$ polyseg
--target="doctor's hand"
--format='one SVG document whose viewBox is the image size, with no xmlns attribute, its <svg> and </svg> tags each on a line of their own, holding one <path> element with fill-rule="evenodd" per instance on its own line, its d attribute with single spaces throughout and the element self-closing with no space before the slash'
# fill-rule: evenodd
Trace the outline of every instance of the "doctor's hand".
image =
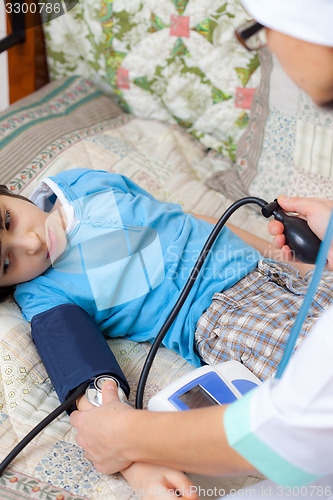
<svg viewBox="0 0 333 500">
<path fill-rule="evenodd" d="M 128 416 L 134 410 L 128 404 L 124 403 L 119 400 L 117 388 L 115 383 L 111 381 L 107 381 L 103 384 L 102 391 L 103 404 L 98 407 L 90 407 L 81 411 L 74 411 L 70 417 L 71 424 L 77 429 L 77 433 L 76 440 L 79 446 L 83 448 L 86 458 L 92 461 L 97 470 L 105 474 L 110 474 L 118 472 L 130 466 L 132 462 L 121 458 L 120 452 L 125 440 L 122 424 L 125 424 Z"/>
<path fill-rule="evenodd" d="M 302 218 L 306 220 L 309 226 L 319 239 L 323 240 L 325 235 L 331 213 L 333 209 L 333 201 L 325 199 L 314 198 L 294 197 L 278 196 L 278 204 L 287 212 L 295 212 Z M 294 260 L 290 248 L 285 244 L 284 227 L 282 223 L 275 220 L 269 221 L 268 228 L 269 232 L 274 236 L 273 244 L 277 247 L 282 249 L 283 257 L 287 260 L 291 261 Z M 327 267 L 329 270 L 333 270 L 333 245 L 331 244 L 327 259 L 328 260 Z"/>
</svg>

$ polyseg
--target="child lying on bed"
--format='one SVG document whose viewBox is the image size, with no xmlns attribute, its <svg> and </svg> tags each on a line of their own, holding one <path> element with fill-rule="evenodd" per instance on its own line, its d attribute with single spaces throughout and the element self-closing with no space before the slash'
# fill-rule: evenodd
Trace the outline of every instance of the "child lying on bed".
<svg viewBox="0 0 333 500">
<path fill-rule="evenodd" d="M 55 335 L 60 310 L 63 328 L 72 328 L 69 316 L 74 309 L 86 311 L 105 335 L 111 337 L 127 337 L 136 341 L 152 341 L 172 309 L 212 228 L 206 218 L 185 214 L 179 205 L 158 201 L 130 180 L 120 175 L 102 171 L 74 169 L 44 180 L 31 196 L 33 203 L 12 194 L 3 187 L 0 193 L 0 290 L 4 298 L 16 287 L 14 296 L 27 320 L 32 322 L 32 335 L 36 319 L 42 318 L 45 330 Z M 303 277 L 299 271 L 306 271 L 310 268 L 302 264 L 289 265 L 261 258 L 281 255 L 271 244 L 230 225 L 222 230 L 182 309 L 163 342 L 166 347 L 174 350 L 195 366 L 199 366 L 202 358 L 207 364 L 237 358 L 262 379 L 271 376 L 280 361 L 289 332 L 307 287 L 308 274 Z M 310 313 L 302 331 L 303 337 L 316 319 L 332 300 L 332 282 L 328 272 L 323 277 Z"/>
<path fill-rule="evenodd" d="M 184 213 L 179 205 L 160 202 L 127 178 L 110 172 L 75 169 L 44 180 L 32 195 L 34 205 L 2 188 L 0 199 L 1 246 L 0 293 L 6 297 L 16 284 L 15 298 L 29 321 L 44 311 L 53 311 L 63 304 L 74 304 L 86 311 L 106 336 L 115 337 L 124 336 L 136 341 L 152 341 L 171 310 L 212 228 L 207 220 Z M 233 226 L 222 231 L 183 308 L 164 340 L 164 345 L 176 351 L 195 366 L 200 366 L 200 357 L 210 364 L 233 358 L 245 363 L 262 380 L 272 375 L 281 357 L 285 342 L 308 283 L 308 276 L 302 277 L 298 271 L 306 271 L 310 267 L 303 264 L 288 265 L 268 260 L 260 260 L 262 256 L 279 258 L 280 254 L 270 243 Z M 302 333 L 303 337 L 316 318 L 332 299 L 331 275 L 326 273 Z"/>
</svg>

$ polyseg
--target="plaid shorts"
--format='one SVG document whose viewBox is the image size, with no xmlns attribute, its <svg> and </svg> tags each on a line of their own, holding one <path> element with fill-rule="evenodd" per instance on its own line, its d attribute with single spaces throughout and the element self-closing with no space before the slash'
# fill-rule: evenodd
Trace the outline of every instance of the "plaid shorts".
<svg viewBox="0 0 333 500">
<path fill-rule="evenodd" d="M 211 306 L 200 316 L 195 334 L 195 344 L 197 353 L 207 364 L 214 364 L 232 359 L 240 361 L 258 377 L 263 380 L 271 376 L 275 371 L 281 359 L 291 329 L 303 300 L 313 273 L 309 272 L 303 277 L 292 267 L 288 265 L 260 259 L 256 268 L 228 290 L 214 294 Z M 333 303 L 333 272 L 324 271 L 309 312 L 301 330 L 296 346 L 298 347 L 316 320 L 327 307 Z"/>
</svg>

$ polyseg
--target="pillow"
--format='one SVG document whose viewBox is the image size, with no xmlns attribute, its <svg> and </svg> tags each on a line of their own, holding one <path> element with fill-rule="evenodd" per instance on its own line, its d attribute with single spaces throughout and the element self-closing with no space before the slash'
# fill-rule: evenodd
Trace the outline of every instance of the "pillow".
<svg viewBox="0 0 333 500">
<path fill-rule="evenodd" d="M 81 0 L 65 14 L 53 19 L 47 12 L 43 12 L 43 27 L 49 73 L 52 79 L 59 79 L 73 75 L 82 75 L 101 86 L 105 82 L 106 68 L 105 59 L 103 53 L 103 46 L 105 41 L 100 18 L 100 14 L 102 6 L 102 2 L 91 0 Z M 47 22 L 50 16 L 51 20 Z"/>
<path fill-rule="evenodd" d="M 77 141 L 104 130 L 105 126 L 115 126 L 128 121 L 130 117 L 123 114 L 120 108 L 109 98 L 102 93 L 87 79 L 75 76 L 50 83 L 32 95 L 16 103 L 0 114 L 0 182 L 7 185 L 13 192 L 20 192 L 31 183 L 34 178 L 39 175 L 50 161 Z"/>
<path fill-rule="evenodd" d="M 270 202 L 280 194 L 333 198 L 333 111 L 321 109 L 314 105 L 308 95 L 297 87 L 285 73 L 276 58 L 271 56 L 267 48 L 261 51 L 261 80 L 253 100 L 249 124 L 238 143 L 236 167 L 216 173 L 207 182 L 208 186 L 217 190 L 232 198 L 249 195 L 259 196 Z"/>
<path fill-rule="evenodd" d="M 234 29 L 248 18 L 238 0 L 213 0 L 203 5 L 202 0 L 181 1 L 169 0 L 162 2 L 137 2 L 118 0 L 103 0 L 100 18 L 104 39 L 101 38 L 101 29 L 97 21 L 97 7 L 88 0 L 84 0 L 67 14 L 45 25 L 46 39 L 50 72 L 53 78 L 76 72 L 91 78 L 105 89 L 105 82 L 113 90 L 125 110 L 132 112 L 135 116 L 156 119 L 183 126 L 207 148 L 216 150 L 229 160 L 234 161 L 236 144 L 248 121 L 252 97 L 260 77 L 258 56 L 242 48 L 234 36 Z M 75 39 L 75 43 L 69 45 L 68 37 Z M 101 63 L 101 50 L 106 60 Z M 96 62 L 96 76 L 92 73 Z"/>
</svg>

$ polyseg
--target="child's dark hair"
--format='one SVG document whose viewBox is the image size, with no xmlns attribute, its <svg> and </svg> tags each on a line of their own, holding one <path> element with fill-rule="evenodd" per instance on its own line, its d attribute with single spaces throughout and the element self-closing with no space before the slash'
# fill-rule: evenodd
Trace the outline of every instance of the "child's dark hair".
<svg viewBox="0 0 333 500">
<path fill-rule="evenodd" d="M 15 194 L 10 191 L 7 187 L 8 186 L 0 184 L 0 196 L 5 195 L 3 196 L 8 196 L 21 199 L 32 203 L 29 199 L 21 195 Z M 15 286 L 1 287 L 0 285 L 0 302 L 2 302 L 11 295 L 12 295 L 15 289 Z"/>
</svg>

